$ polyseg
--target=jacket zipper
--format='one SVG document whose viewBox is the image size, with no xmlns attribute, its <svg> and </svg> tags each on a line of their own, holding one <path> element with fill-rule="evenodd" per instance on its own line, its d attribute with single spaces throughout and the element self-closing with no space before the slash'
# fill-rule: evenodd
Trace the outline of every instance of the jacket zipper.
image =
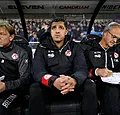
<svg viewBox="0 0 120 115">
<path fill-rule="evenodd" d="M 107 50 L 109 49 L 105 49 L 100 43 L 100 46 L 104 49 L 105 53 L 105 68 L 107 68 Z"/>
<path fill-rule="evenodd" d="M 114 64 L 113 59 L 111 54 L 110 56 L 111 61 L 112 65 L 112 68 L 114 68 Z"/>
<path fill-rule="evenodd" d="M 66 47 L 69 42 L 68 40 L 67 42 L 59 51 L 60 55 L 62 51 L 65 47 Z"/>
<path fill-rule="evenodd" d="M 105 68 L 107 68 L 107 50 L 105 50 Z"/>
</svg>

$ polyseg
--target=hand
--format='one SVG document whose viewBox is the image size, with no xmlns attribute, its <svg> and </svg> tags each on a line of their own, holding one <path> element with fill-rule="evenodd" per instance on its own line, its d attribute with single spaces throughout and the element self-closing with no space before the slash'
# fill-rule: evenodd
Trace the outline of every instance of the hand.
<svg viewBox="0 0 120 115">
<path fill-rule="evenodd" d="M 0 81 L 0 93 L 4 91 L 5 89 L 5 83 Z"/>
<path fill-rule="evenodd" d="M 76 80 L 75 79 L 70 77 L 71 76 L 60 75 L 60 78 L 63 78 L 65 81 L 65 86 L 63 86 L 61 92 L 62 94 L 66 94 L 71 91 L 75 91 L 74 90 L 76 84 Z"/>
<path fill-rule="evenodd" d="M 76 80 L 73 78 L 69 78 L 68 82 L 63 88 L 62 86 L 62 91 L 61 92 L 63 95 L 68 93 L 69 92 L 74 91 L 75 86 L 76 84 Z"/>
<path fill-rule="evenodd" d="M 98 68 L 96 71 L 97 75 L 101 77 L 106 77 L 110 75 L 111 73 L 112 75 L 112 71 L 106 68 Z"/>
<path fill-rule="evenodd" d="M 61 91 L 63 86 L 67 85 L 66 84 L 65 79 L 64 79 L 60 77 L 56 79 L 53 84 L 54 86 L 55 87 L 59 90 Z"/>
</svg>

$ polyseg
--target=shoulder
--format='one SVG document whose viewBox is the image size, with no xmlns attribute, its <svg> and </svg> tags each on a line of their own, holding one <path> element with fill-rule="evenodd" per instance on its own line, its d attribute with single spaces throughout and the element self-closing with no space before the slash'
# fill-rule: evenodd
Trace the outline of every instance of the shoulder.
<svg viewBox="0 0 120 115">
<path fill-rule="evenodd" d="M 83 52 L 82 45 L 81 46 L 80 42 L 78 42 L 73 39 L 72 39 L 70 43 L 70 47 L 73 52 L 80 52 L 78 53 Z"/>
<path fill-rule="evenodd" d="M 120 44 L 119 46 L 118 44 L 114 46 L 116 52 L 120 52 Z"/>
<path fill-rule="evenodd" d="M 72 41 L 76 43 L 80 43 L 82 41 L 78 40 L 77 40 L 73 38 Z"/>
<path fill-rule="evenodd" d="M 23 48 L 23 47 L 16 44 L 14 44 L 14 49 L 13 47 L 14 52 L 16 52 L 21 55 L 27 55 L 28 54 L 26 50 L 26 49 Z"/>
<path fill-rule="evenodd" d="M 83 38 L 83 39 L 80 43 L 83 49 L 85 50 L 93 47 L 97 45 L 98 43 L 99 45 L 99 43 L 102 38 L 100 36 L 96 35 L 87 35 L 87 36 Z"/>
</svg>

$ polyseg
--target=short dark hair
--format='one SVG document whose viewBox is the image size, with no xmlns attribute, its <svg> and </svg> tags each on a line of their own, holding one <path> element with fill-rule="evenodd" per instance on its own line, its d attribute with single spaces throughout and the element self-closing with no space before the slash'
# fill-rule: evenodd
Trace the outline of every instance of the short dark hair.
<svg viewBox="0 0 120 115">
<path fill-rule="evenodd" d="M 64 22 L 64 24 L 67 30 L 67 23 L 65 19 L 63 18 L 56 18 L 52 20 L 50 24 L 50 28 L 51 30 L 51 26 L 53 22 Z"/>
</svg>

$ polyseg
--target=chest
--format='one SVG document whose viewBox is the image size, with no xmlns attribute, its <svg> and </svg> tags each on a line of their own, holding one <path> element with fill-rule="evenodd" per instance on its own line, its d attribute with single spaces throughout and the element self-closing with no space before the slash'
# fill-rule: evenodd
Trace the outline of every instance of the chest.
<svg viewBox="0 0 120 115">
<path fill-rule="evenodd" d="M 94 66 L 98 66 L 102 67 L 105 66 L 103 67 L 113 66 L 119 64 L 120 60 L 120 57 L 118 52 L 114 51 L 90 51 L 89 54 L 90 61 L 92 62 Z"/>
<path fill-rule="evenodd" d="M 74 56 L 74 53 L 70 50 L 60 51 L 62 50 L 47 50 L 45 54 L 46 59 L 45 59 L 49 67 L 52 66 L 56 66 L 54 65 L 58 66 L 56 65 L 63 66 L 68 65 L 73 62 L 72 61 L 72 60 Z"/>
<path fill-rule="evenodd" d="M 17 53 L 13 52 L 6 53 L 2 52 L 0 52 L 0 69 L 5 71 L 9 70 L 7 71 L 11 71 L 12 69 L 12 71 L 16 70 L 17 67 L 18 69 L 19 55 Z"/>
</svg>

